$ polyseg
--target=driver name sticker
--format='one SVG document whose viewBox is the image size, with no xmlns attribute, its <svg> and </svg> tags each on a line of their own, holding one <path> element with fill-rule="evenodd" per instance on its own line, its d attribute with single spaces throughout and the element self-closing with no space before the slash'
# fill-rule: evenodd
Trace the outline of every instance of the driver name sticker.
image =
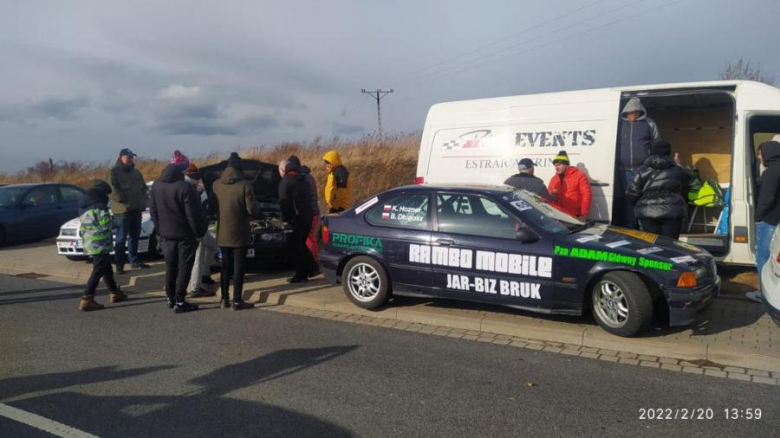
<svg viewBox="0 0 780 438">
<path fill-rule="evenodd" d="M 512 202 L 511 201 L 511 205 L 517 209 L 520 212 L 532 209 L 533 207 L 529 204 L 523 200 L 517 200 Z"/>
<path fill-rule="evenodd" d="M 625 240 L 621 240 L 619 241 L 613 242 L 606 244 L 606 246 L 613 249 L 622 246 L 629 245 L 630 243 L 629 241 Z"/>
<path fill-rule="evenodd" d="M 540 291 L 541 285 L 536 283 L 512 281 L 481 277 L 470 277 L 466 275 L 447 274 L 447 284 L 445 288 L 453 290 L 484 293 L 489 294 L 513 297 L 541 300 Z"/>
<path fill-rule="evenodd" d="M 646 255 L 658 252 L 662 252 L 663 250 L 662 248 L 653 246 L 654 247 L 650 247 L 637 250 L 637 252 L 641 254 Z"/>
<path fill-rule="evenodd" d="M 601 235 L 596 234 L 592 234 L 587 236 L 581 237 L 577 239 L 577 242 L 584 243 L 594 241 L 601 239 Z"/>
<path fill-rule="evenodd" d="M 360 206 L 355 210 L 356 214 L 360 214 L 361 213 L 378 202 L 378 197 L 374 197 L 366 202 Z"/>
</svg>

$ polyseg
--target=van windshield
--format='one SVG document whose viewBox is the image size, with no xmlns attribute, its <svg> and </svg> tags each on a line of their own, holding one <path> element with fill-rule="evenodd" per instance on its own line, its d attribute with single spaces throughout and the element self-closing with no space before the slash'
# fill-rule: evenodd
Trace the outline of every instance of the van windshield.
<svg viewBox="0 0 780 438">
<path fill-rule="evenodd" d="M 589 224 L 579 220 L 557 209 L 544 199 L 535 194 L 523 189 L 519 189 L 512 192 L 508 192 L 502 196 L 519 215 L 522 220 L 527 222 L 535 227 L 541 228 L 552 234 L 567 234 L 587 228 Z"/>
</svg>

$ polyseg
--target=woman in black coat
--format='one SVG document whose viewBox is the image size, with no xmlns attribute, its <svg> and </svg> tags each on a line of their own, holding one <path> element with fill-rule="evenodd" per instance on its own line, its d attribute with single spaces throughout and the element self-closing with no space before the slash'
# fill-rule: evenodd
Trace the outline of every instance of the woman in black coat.
<svg viewBox="0 0 780 438">
<path fill-rule="evenodd" d="M 683 223 L 687 216 L 688 205 L 685 197 L 685 193 L 693 176 L 690 172 L 675 163 L 671 157 L 671 146 L 667 141 L 657 140 L 651 144 L 650 155 L 636 173 L 627 190 L 626 195 L 628 201 L 635 206 L 635 213 L 641 224 L 643 230 L 675 239 L 679 238 Z"/>
</svg>

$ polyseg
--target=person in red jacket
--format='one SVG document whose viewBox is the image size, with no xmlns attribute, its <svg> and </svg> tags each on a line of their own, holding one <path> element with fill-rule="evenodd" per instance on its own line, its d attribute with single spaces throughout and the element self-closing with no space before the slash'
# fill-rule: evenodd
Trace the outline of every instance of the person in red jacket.
<svg viewBox="0 0 780 438">
<path fill-rule="evenodd" d="M 548 189 L 553 198 L 553 204 L 563 211 L 579 219 L 584 220 L 589 211 L 592 195 L 590 184 L 586 175 L 574 166 L 570 166 L 569 158 L 566 151 L 561 150 L 553 161 L 555 167 L 556 173 L 549 182 Z"/>
</svg>

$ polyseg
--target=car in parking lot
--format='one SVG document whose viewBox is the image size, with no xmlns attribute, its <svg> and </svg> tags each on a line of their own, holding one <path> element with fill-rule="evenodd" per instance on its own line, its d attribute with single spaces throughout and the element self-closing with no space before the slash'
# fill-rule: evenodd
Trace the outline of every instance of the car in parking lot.
<svg viewBox="0 0 780 438">
<path fill-rule="evenodd" d="M 621 336 L 633 336 L 649 328 L 656 310 L 668 308 L 668 323 L 673 326 L 692 324 L 720 292 L 720 282 L 713 257 L 697 247 L 650 233 L 581 221 L 560 211 L 532 193 L 503 186 L 414 185 L 391 189 L 337 216 L 325 216 L 322 231 L 324 247 L 320 255 L 323 270 L 330 281 L 342 283 L 346 296 L 359 307 L 374 309 L 383 305 L 394 295 L 424 296 L 496 304 L 548 314 L 578 315 L 590 311 L 599 325 L 609 332 Z"/>
<path fill-rule="evenodd" d="M 762 269 L 760 277 L 761 290 L 765 308 L 768 314 L 777 325 L 780 326 L 780 225 L 775 230 L 770 246 L 770 255 L 769 259 Z"/>
<path fill-rule="evenodd" d="M 5 243 L 35 240 L 55 236 L 61 225 L 69 220 L 78 213 L 78 202 L 85 192 L 82 188 L 67 184 L 45 183 L 37 184 L 14 184 L 0 187 L 0 245 Z"/>
</svg>

